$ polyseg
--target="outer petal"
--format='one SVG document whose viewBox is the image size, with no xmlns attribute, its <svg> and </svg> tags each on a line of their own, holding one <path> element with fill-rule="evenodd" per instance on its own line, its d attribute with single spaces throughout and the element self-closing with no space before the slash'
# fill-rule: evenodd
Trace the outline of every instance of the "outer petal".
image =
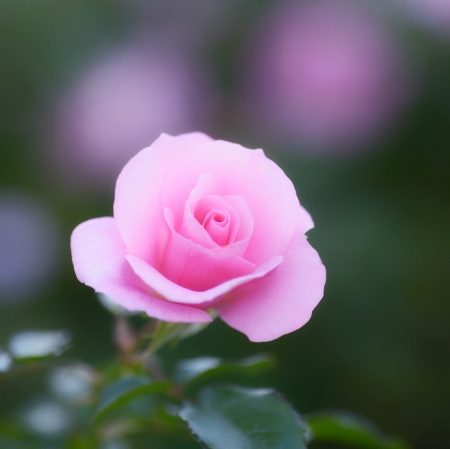
<svg viewBox="0 0 450 449">
<path fill-rule="evenodd" d="M 144 282 L 160 295 L 170 301 L 193 305 L 200 305 L 207 308 L 215 300 L 228 293 L 235 288 L 253 280 L 261 278 L 265 276 L 281 264 L 283 260 L 283 256 L 277 256 L 262 264 L 256 268 L 249 274 L 232 279 L 207 290 L 199 292 L 182 287 L 174 283 L 165 277 L 146 262 L 134 256 L 126 256 L 126 257 L 134 271 Z"/>
<path fill-rule="evenodd" d="M 71 245 L 74 268 L 77 276 L 80 281 L 92 287 L 98 292 L 104 293 L 114 301 L 129 310 L 136 311 L 143 311 L 150 316 L 166 321 L 181 322 L 206 322 L 211 321 L 210 316 L 203 310 L 158 299 L 149 293 L 149 289 L 134 273 L 125 258 L 125 246 L 118 233 L 114 219 L 110 216 L 87 221 L 81 224 L 72 232 Z"/>
<path fill-rule="evenodd" d="M 214 195 L 239 195 L 244 199 L 250 210 L 254 221 L 253 233 L 245 254 L 246 259 L 258 265 L 272 257 L 284 253 L 299 226 L 305 229 L 311 226 L 312 222 L 309 215 L 305 214 L 299 204 L 293 184 L 279 167 L 265 156 L 262 150 L 249 150 L 239 145 L 221 141 L 215 141 L 201 146 L 178 160 L 168 171 L 162 190 L 161 200 L 165 207 L 176 211 L 180 198 L 195 187 L 201 174 L 208 172 L 220 179 L 220 186 Z"/>
<path fill-rule="evenodd" d="M 301 206 L 300 207 L 300 220 L 298 230 L 300 233 L 304 234 L 308 231 L 314 228 L 314 223 L 310 214 Z"/>
<path fill-rule="evenodd" d="M 284 256 L 283 263 L 275 270 L 263 278 L 244 285 L 233 291 L 231 297 L 217 304 L 216 309 L 222 319 L 230 326 L 246 334 L 251 341 L 258 342 L 269 341 L 296 330 L 302 326 L 309 320 L 313 310 L 323 296 L 326 274 L 325 269 L 316 251 L 310 246 L 302 232 L 297 232 Z"/>
<path fill-rule="evenodd" d="M 168 236 L 168 230 L 166 226 L 160 201 L 161 186 L 168 170 L 175 162 L 200 146 L 210 142 L 211 138 L 201 133 L 192 133 L 174 137 L 163 134 L 149 147 L 141 151 L 129 161 L 120 174 L 117 180 L 114 207 L 114 214 L 118 230 L 127 247 L 127 252 L 142 258 L 155 265 L 159 256 L 158 248 L 163 247 Z M 187 196 L 182 201 L 183 205 Z"/>
</svg>

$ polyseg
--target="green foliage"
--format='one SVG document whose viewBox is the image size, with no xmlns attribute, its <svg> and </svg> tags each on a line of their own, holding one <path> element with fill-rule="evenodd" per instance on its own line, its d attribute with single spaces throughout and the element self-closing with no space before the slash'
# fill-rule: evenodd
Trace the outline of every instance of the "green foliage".
<svg viewBox="0 0 450 449">
<path fill-rule="evenodd" d="M 179 323 L 174 323 L 159 321 L 152 337 L 152 342 L 147 353 L 153 354 L 160 348 L 169 343 L 175 345 L 184 339 L 191 337 L 204 329 L 210 323 L 195 323 L 191 324 Z"/>
<path fill-rule="evenodd" d="M 235 386 L 208 387 L 199 391 L 197 399 L 191 399 L 189 387 L 207 382 L 212 378 L 229 374 L 250 375 L 262 374 L 276 366 L 272 355 L 261 354 L 238 360 L 230 360 L 213 357 L 202 357 L 181 360 L 176 365 L 171 379 L 167 376 L 154 352 L 165 345 L 172 345 L 202 330 L 204 325 L 150 322 L 136 333 L 127 318 L 115 321 L 116 336 L 129 338 L 132 344 L 124 345 L 116 338 L 119 356 L 100 371 L 85 365 L 91 384 L 90 392 L 78 401 L 69 401 L 65 405 L 73 421 L 61 432 L 47 435 L 33 428 L 25 421 L 0 422 L 0 447 L 17 448 L 33 447 L 37 449 L 64 445 L 69 449 L 81 449 L 108 448 L 121 441 L 126 445 L 129 438 L 149 437 L 159 439 L 172 438 L 175 443 L 194 444 L 196 438 L 206 447 L 212 449 L 306 449 L 309 442 L 320 442 L 367 449 L 410 449 L 402 440 L 384 436 L 375 426 L 359 417 L 344 412 L 319 412 L 303 418 L 273 389 L 254 389 Z M 38 372 L 60 365 L 73 368 L 80 365 L 63 359 L 53 360 L 68 348 L 70 335 L 65 331 L 32 332 L 18 333 L 9 340 L 8 351 L 0 351 L 0 370 L 3 378 Z M 150 339 L 149 347 L 143 350 L 142 345 Z"/>
<path fill-rule="evenodd" d="M 272 449 L 276 448 L 291 449 L 306 449 L 305 428 L 298 414 L 291 408 L 289 404 L 271 389 L 252 389 L 233 386 L 223 386 L 213 388 L 207 388 L 200 393 L 197 403 L 185 402 L 180 411 L 181 418 L 187 422 L 192 432 L 210 449 Z"/>
<path fill-rule="evenodd" d="M 96 447 L 95 443 L 94 443 L 88 438 L 86 438 L 82 436 L 77 436 L 73 438 L 68 442 L 67 449 L 95 449 Z"/>
<path fill-rule="evenodd" d="M 106 386 L 101 394 L 95 414 L 95 420 L 99 420 L 109 413 L 136 398 L 147 395 L 164 393 L 168 392 L 171 386 L 171 382 L 154 382 L 150 377 L 138 376 L 130 376 L 121 379 L 113 383 Z"/>
<path fill-rule="evenodd" d="M 0 444 L 4 440 L 8 439 L 15 440 L 23 440 L 29 437 L 29 433 L 24 430 L 19 424 L 13 421 L 9 420 L 8 421 L 0 422 Z"/>
<path fill-rule="evenodd" d="M 319 441 L 337 443 L 351 447 L 369 449 L 408 449 L 409 446 L 401 440 L 384 436 L 374 425 L 363 418 L 346 412 L 318 412 L 305 417 L 305 421 L 310 431 L 310 437 L 312 441 Z"/>
<path fill-rule="evenodd" d="M 214 376 L 223 374 L 234 373 L 246 375 L 259 375 L 275 367 L 275 360 L 270 354 L 260 354 L 239 360 L 225 360 L 213 357 L 201 357 L 193 359 L 181 360 L 177 365 L 174 374 L 174 378 L 175 382 L 185 385 L 189 385 L 207 380 Z"/>
</svg>

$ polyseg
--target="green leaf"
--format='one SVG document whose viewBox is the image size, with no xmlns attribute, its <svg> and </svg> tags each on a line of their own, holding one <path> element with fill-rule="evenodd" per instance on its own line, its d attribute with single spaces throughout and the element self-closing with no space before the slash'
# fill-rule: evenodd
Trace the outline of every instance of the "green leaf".
<svg viewBox="0 0 450 449">
<path fill-rule="evenodd" d="M 67 445 L 67 449 L 94 449 L 98 448 L 98 443 L 91 438 L 85 436 L 79 435 L 75 435 L 68 441 Z"/>
<path fill-rule="evenodd" d="M 212 388 L 207 388 L 200 393 L 197 404 L 187 402 L 183 404 L 180 413 L 181 418 L 187 422 L 192 432 L 210 449 L 306 449 L 305 428 L 298 414 L 279 396 L 271 389 L 252 389 L 233 386 L 223 386 Z"/>
<path fill-rule="evenodd" d="M 398 439 L 385 436 L 374 425 L 363 418 L 356 415 L 345 412 L 319 412 L 303 417 L 310 430 L 310 435 L 311 441 L 317 441 L 330 442 L 342 444 L 352 447 L 370 449 L 408 449 L 409 445 Z"/>
<path fill-rule="evenodd" d="M 100 397 L 94 419 L 99 420 L 107 414 L 134 399 L 141 396 L 160 393 L 165 393 L 169 390 L 171 386 L 170 382 L 155 382 L 150 378 L 142 376 L 134 376 L 132 377 L 126 377 L 106 386 Z"/>
<path fill-rule="evenodd" d="M 14 421 L 8 419 L 6 420 L 0 421 L 0 437 L 6 437 L 14 439 L 18 439 L 23 440 L 30 436 L 30 434 L 28 430 L 18 423 Z"/>
<path fill-rule="evenodd" d="M 202 357 L 193 359 L 183 360 L 179 362 L 175 370 L 174 375 L 175 381 L 180 384 L 191 384 L 199 381 L 203 381 L 213 376 L 229 373 L 234 373 L 246 375 L 256 375 L 261 374 L 271 369 L 275 366 L 275 361 L 273 357 L 267 354 L 261 354 L 238 360 L 224 360 L 219 358 L 209 357 Z"/>
</svg>

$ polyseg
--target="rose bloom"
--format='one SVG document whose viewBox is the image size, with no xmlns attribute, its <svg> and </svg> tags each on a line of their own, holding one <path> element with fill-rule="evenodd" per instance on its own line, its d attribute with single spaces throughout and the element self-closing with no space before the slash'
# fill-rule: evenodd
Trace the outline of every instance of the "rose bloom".
<svg viewBox="0 0 450 449">
<path fill-rule="evenodd" d="M 325 269 L 317 253 L 309 244 L 304 233 L 314 226 L 311 217 L 299 203 L 293 184 L 279 167 L 265 156 L 262 150 L 250 150 L 231 142 L 215 141 L 200 132 L 173 137 L 163 134 L 149 147 L 140 152 L 124 167 L 117 180 L 113 216 L 93 219 L 79 225 L 73 232 L 71 242 L 73 261 L 78 279 L 129 310 L 145 312 L 152 317 L 171 322 L 209 322 L 211 318 L 207 311 L 212 308 L 230 326 L 244 333 L 253 341 L 269 341 L 300 328 L 308 321 L 313 310 L 323 296 Z"/>
<path fill-rule="evenodd" d="M 280 139 L 318 151 L 353 151 L 372 141 L 375 136 L 386 129 L 396 117 L 408 89 L 408 81 L 405 76 L 401 53 L 397 50 L 397 44 L 369 9 L 351 0 L 315 0 L 306 2 L 288 1 L 269 10 L 267 15 L 258 23 L 247 52 L 244 65 L 244 84 L 245 112 L 251 121 Z"/>
</svg>

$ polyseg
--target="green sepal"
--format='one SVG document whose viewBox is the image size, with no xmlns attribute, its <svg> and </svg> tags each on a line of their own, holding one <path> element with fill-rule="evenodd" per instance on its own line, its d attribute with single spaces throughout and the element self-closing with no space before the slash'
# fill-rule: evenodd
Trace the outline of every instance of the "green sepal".
<svg viewBox="0 0 450 449">
<path fill-rule="evenodd" d="M 153 334 L 151 343 L 146 353 L 147 355 L 151 355 L 158 351 L 160 348 L 169 343 L 174 346 L 184 339 L 188 338 L 195 335 L 211 323 L 174 323 L 159 321 Z"/>
</svg>

